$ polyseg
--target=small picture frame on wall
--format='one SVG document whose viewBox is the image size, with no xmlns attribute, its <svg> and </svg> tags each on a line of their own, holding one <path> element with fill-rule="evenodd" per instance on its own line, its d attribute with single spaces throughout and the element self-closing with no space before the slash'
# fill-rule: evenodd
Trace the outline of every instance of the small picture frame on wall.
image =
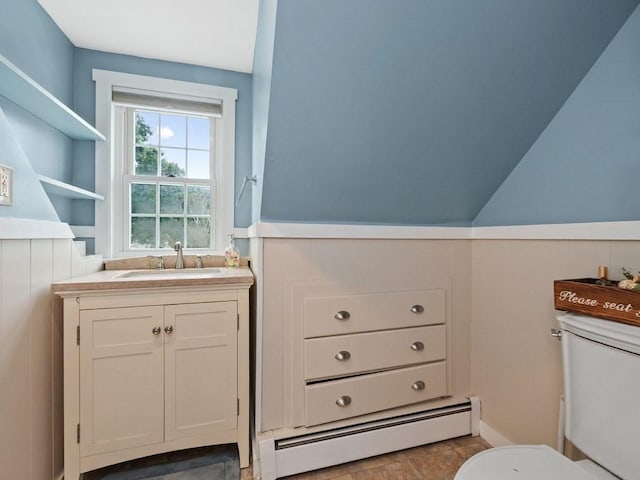
<svg viewBox="0 0 640 480">
<path fill-rule="evenodd" d="M 13 168 L 4 165 L 0 165 L 0 206 L 9 206 L 13 205 Z"/>
</svg>

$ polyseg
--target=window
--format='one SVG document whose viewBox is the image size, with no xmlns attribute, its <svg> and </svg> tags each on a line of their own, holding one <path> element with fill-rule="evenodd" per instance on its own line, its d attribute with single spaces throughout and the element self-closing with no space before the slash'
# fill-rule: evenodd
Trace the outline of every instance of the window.
<svg viewBox="0 0 640 480">
<path fill-rule="evenodd" d="M 161 253 L 165 249 L 172 249 L 177 240 L 188 250 L 205 251 L 221 251 L 224 247 L 226 236 L 233 231 L 233 211 L 235 116 L 236 91 L 228 88 L 94 70 L 96 85 L 96 126 L 108 136 L 105 145 L 96 145 L 96 191 L 104 192 L 105 203 L 96 207 L 96 251 L 107 257 Z M 103 169 L 98 168 L 101 158 L 105 159 Z"/>
<path fill-rule="evenodd" d="M 123 139 L 126 171 L 123 177 L 126 206 L 123 229 L 126 250 L 137 250 L 170 248 L 179 240 L 185 249 L 213 249 L 211 208 L 214 188 L 212 167 L 214 163 L 212 144 L 214 122 L 212 117 L 187 114 L 178 114 L 164 111 L 131 107 L 118 107 L 124 110 L 117 118 L 124 118 Z"/>
</svg>

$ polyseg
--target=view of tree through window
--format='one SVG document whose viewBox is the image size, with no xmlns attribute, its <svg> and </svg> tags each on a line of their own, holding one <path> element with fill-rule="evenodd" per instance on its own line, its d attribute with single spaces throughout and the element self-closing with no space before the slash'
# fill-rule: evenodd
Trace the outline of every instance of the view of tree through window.
<svg viewBox="0 0 640 480">
<path fill-rule="evenodd" d="M 210 247 L 211 231 L 211 187 L 209 182 L 210 172 L 210 119 L 206 117 L 172 114 L 157 111 L 135 110 L 135 160 L 129 185 L 130 225 L 130 248 L 141 249 L 170 248 L 179 240 L 185 248 L 206 248 Z"/>
</svg>

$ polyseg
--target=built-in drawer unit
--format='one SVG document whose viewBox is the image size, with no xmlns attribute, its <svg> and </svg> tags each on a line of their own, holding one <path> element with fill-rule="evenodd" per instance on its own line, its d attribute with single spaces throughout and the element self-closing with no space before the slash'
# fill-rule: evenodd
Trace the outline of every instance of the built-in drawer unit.
<svg viewBox="0 0 640 480">
<path fill-rule="evenodd" d="M 308 297 L 303 300 L 305 425 L 310 426 L 381 411 L 446 396 L 448 392 L 447 357 L 448 337 L 446 307 L 446 290 L 441 289 L 359 294 L 340 296 Z"/>
<path fill-rule="evenodd" d="M 387 371 L 338 380 L 324 382 L 307 385 L 305 402 L 306 410 L 306 425 L 311 426 L 387 409 L 437 398 L 446 395 L 446 362 L 438 362 L 430 364 Z"/>
<path fill-rule="evenodd" d="M 339 238 L 316 238 L 310 229 L 311 236 L 262 238 L 251 243 L 252 255 L 258 277 L 256 325 L 257 345 L 255 387 L 256 464 L 263 480 L 270 480 L 467 434 L 471 431 L 469 371 L 470 274 L 465 265 L 472 252 L 468 239 L 382 239 L 363 232 L 365 239 L 347 229 L 338 233 Z M 405 261 L 397 262 L 398 252 Z M 464 403 L 466 411 L 457 410 Z M 474 421 L 479 417 L 474 409 Z"/>
<path fill-rule="evenodd" d="M 446 325 L 428 326 L 355 334 L 305 339 L 305 376 L 307 381 L 340 376 L 346 376 L 359 373 L 443 360 L 446 356 Z"/>
<path fill-rule="evenodd" d="M 441 289 L 416 291 L 366 294 L 343 296 L 306 298 L 304 302 L 304 334 L 306 338 L 410 327 L 445 323 L 445 290 Z"/>
</svg>

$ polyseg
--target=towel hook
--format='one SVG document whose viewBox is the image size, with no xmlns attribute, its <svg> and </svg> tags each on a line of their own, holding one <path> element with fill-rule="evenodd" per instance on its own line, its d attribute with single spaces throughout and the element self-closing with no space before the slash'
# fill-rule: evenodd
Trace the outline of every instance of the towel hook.
<svg viewBox="0 0 640 480">
<path fill-rule="evenodd" d="M 235 207 L 239 207 L 238 206 L 245 191 L 247 184 L 247 183 L 251 183 L 252 185 L 256 185 L 257 183 L 257 175 L 253 174 L 250 178 L 249 176 L 244 176 L 243 178 L 243 182 L 236 202 Z"/>
</svg>

